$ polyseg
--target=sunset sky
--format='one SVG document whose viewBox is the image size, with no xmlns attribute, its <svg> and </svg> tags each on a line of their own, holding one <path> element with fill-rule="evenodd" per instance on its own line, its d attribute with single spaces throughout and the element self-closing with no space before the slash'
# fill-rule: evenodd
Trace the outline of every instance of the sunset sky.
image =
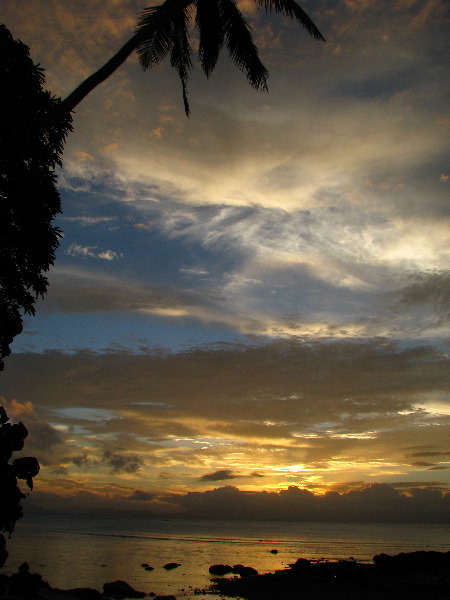
<svg viewBox="0 0 450 600">
<path fill-rule="evenodd" d="M 246 498 L 260 498 L 263 518 L 311 497 L 287 487 L 298 486 L 318 495 L 339 491 L 350 512 L 353 497 L 387 509 L 411 493 L 414 502 L 450 503 L 448 5 L 445 0 L 305 0 L 301 3 L 328 41 L 316 42 L 297 24 L 257 9 L 253 0 L 239 2 L 270 74 L 268 94 L 254 91 L 224 52 L 213 75 L 207 81 L 197 63 L 189 84 L 190 118 L 185 117 L 178 74 L 166 63 L 143 74 L 135 55 L 77 108 L 64 155 L 64 170 L 58 175 L 64 213 L 56 221 L 64 232 L 47 295 L 28 318 L 0 377 L 0 396 L 13 420 L 23 420 L 30 432 L 25 454 L 37 456 L 42 466 L 30 503 L 60 509 L 111 509 L 215 515 L 223 506 L 240 506 L 244 517 Z M 137 14 L 148 5 L 137 0 L 1 0 L 0 19 L 30 50 L 33 60 L 46 69 L 47 88 L 62 98 L 101 65 L 132 35 Z M 328 494 L 329 509 L 336 510 L 337 494 Z"/>
</svg>

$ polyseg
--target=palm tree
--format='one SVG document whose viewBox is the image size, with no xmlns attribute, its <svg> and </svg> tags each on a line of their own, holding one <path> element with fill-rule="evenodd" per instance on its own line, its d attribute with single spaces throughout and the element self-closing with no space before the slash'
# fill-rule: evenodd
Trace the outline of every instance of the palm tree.
<svg viewBox="0 0 450 600">
<path fill-rule="evenodd" d="M 192 52 L 188 29 L 192 19 L 199 32 L 199 57 L 203 70 L 208 78 L 215 68 L 222 47 L 226 45 L 232 60 L 237 67 L 245 73 L 250 84 L 256 89 L 266 91 L 268 72 L 260 60 L 257 49 L 253 42 L 250 27 L 238 7 L 236 0 L 167 0 L 161 5 L 148 8 L 141 13 L 135 33 L 107 63 L 81 83 L 60 105 L 58 110 L 61 116 L 69 113 L 98 85 L 110 76 L 136 49 L 142 67 L 146 70 L 158 64 L 169 54 L 171 65 L 176 69 L 181 80 L 185 112 L 188 116 L 190 112 L 187 96 L 187 83 L 192 64 Z M 258 6 L 268 12 L 273 10 L 297 21 L 314 39 L 325 41 L 323 36 L 310 18 L 294 0 L 255 0 Z"/>
</svg>

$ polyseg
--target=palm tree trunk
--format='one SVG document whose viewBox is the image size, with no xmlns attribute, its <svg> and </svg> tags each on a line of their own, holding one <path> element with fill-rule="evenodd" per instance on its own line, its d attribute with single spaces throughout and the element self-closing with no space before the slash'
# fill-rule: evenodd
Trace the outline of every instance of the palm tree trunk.
<svg viewBox="0 0 450 600">
<path fill-rule="evenodd" d="M 95 72 L 86 79 L 59 104 L 58 111 L 58 115 L 54 115 L 57 118 L 64 115 L 70 114 L 79 103 L 96 87 L 105 80 L 121 66 L 137 47 L 141 39 L 142 35 L 139 31 L 123 45 L 120 49 L 111 59 Z"/>
</svg>

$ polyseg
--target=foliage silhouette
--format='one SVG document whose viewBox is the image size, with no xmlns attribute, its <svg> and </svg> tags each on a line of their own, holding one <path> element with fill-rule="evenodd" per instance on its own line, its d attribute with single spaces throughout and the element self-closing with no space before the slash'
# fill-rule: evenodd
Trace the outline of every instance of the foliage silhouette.
<svg viewBox="0 0 450 600">
<path fill-rule="evenodd" d="M 185 112 L 189 116 L 190 110 L 187 98 L 187 83 L 192 64 L 192 53 L 188 28 L 192 20 L 199 33 L 199 57 L 203 71 L 208 78 L 215 68 L 220 52 L 225 44 L 233 62 L 245 74 L 250 84 L 256 89 L 267 90 L 267 82 L 268 72 L 260 60 L 256 46 L 254 45 L 250 27 L 236 4 L 236 0 L 166 0 L 163 4 L 145 9 L 140 15 L 135 33 L 107 63 L 81 83 L 61 104 L 58 109 L 59 114 L 70 112 L 98 85 L 110 76 L 136 50 L 142 67 L 146 70 L 159 64 L 166 56 L 170 55 L 170 63 L 178 72 L 182 85 Z M 320 31 L 309 17 L 294 0 L 254 0 L 259 8 L 263 8 L 266 12 L 275 11 L 297 21 L 314 39 L 325 41 Z"/>
<path fill-rule="evenodd" d="M 0 97 L 0 371 L 3 367 L 2 358 L 9 355 L 11 341 L 22 329 L 21 312 L 35 314 L 34 301 L 46 292 L 48 283 L 45 274 L 53 263 L 60 236 L 60 230 L 52 225 L 52 220 L 61 209 L 60 198 L 56 186 L 55 166 L 60 165 L 64 141 L 71 128 L 71 115 L 67 114 L 58 122 L 54 121 L 43 129 L 42 124 L 53 114 L 60 101 L 43 88 L 45 80 L 43 70 L 30 59 L 28 48 L 19 41 L 15 41 L 5 26 L 0 25 L 0 86 L 2 90 Z"/>
<path fill-rule="evenodd" d="M 10 462 L 13 452 L 22 450 L 24 446 L 24 441 L 28 434 L 26 427 L 20 422 L 16 424 L 10 424 L 5 408 L 0 406 L 0 487 L 1 491 L 0 498 L 0 530 L 11 534 L 14 530 L 16 521 L 22 517 L 23 513 L 20 502 L 27 496 L 19 488 L 17 479 L 25 480 L 29 488 L 33 490 L 33 478 L 38 474 L 40 467 L 35 457 L 21 457 Z"/>
</svg>

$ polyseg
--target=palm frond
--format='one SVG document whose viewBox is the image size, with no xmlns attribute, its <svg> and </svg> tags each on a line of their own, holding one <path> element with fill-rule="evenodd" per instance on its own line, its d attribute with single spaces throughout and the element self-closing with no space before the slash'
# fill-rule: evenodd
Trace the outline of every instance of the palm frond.
<svg viewBox="0 0 450 600">
<path fill-rule="evenodd" d="M 154 66 L 163 60 L 172 50 L 176 34 L 175 30 L 180 22 L 180 15 L 183 15 L 190 5 L 194 4 L 196 0 L 166 0 L 162 5 L 150 7 L 144 10 L 140 15 L 136 29 L 136 35 L 140 38 L 136 48 L 141 65 L 144 69 L 148 69 Z"/>
<path fill-rule="evenodd" d="M 174 23 L 171 14 L 161 6 L 147 8 L 142 14 L 139 19 L 137 27 L 137 33 L 140 37 L 140 41 L 136 49 L 139 59 L 141 65 L 144 70 L 151 68 L 163 60 L 172 49 L 174 30 Z"/>
<path fill-rule="evenodd" d="M 224 39 L 223 27 L 220 13 L 218 3 L 210 0 L 197 0 L 196 4 L 197 8 L 196 15 L 196 25 L 200 33 L 199 48 L 199 56 L 203 70 L 208 78 L 212 72 L 216 65 L 220 51 L 223 45 Z"/>
<path fill-rule="evenodd" d="M 192 52 L 189 39 L 188 26 L 192 11 L 187 7 L 181 14 L 177 14 L 172 17 L 174 24 L 174 33 L 172 50 L 171 55 L 171 64 L 177 71 L 181 81 L 182 85 L 184 106 L 186 115 L 189 116 L 190 110 L 187 95 L 187 82 L 189 77 L 189 73 L 192 68 L 191 56 Z"/>
<path fill-rule="evenodd" d="M 276 12 L 283 14 L 293 19 L 296 19 L 308 32 L 314 39 L 325 41 L 325 39 L 314 23 L 304 10 L 293 0 L 256 0 L 259 5 L 265 8 L 266 12 L 273 10 Z"/>
<path fill-rule="evenodd" d="M 235 0 L 217 0 L 222 20 L 224 35 L 230 55 L 233 61 L 238 68 L 245 73 L 250 84 L 256 89 L 267 91 L 267 82 L 268 72 L 260 60 L 256 46 L 254 45 L 249 26 L 237 6 Z"/>
</svg>

